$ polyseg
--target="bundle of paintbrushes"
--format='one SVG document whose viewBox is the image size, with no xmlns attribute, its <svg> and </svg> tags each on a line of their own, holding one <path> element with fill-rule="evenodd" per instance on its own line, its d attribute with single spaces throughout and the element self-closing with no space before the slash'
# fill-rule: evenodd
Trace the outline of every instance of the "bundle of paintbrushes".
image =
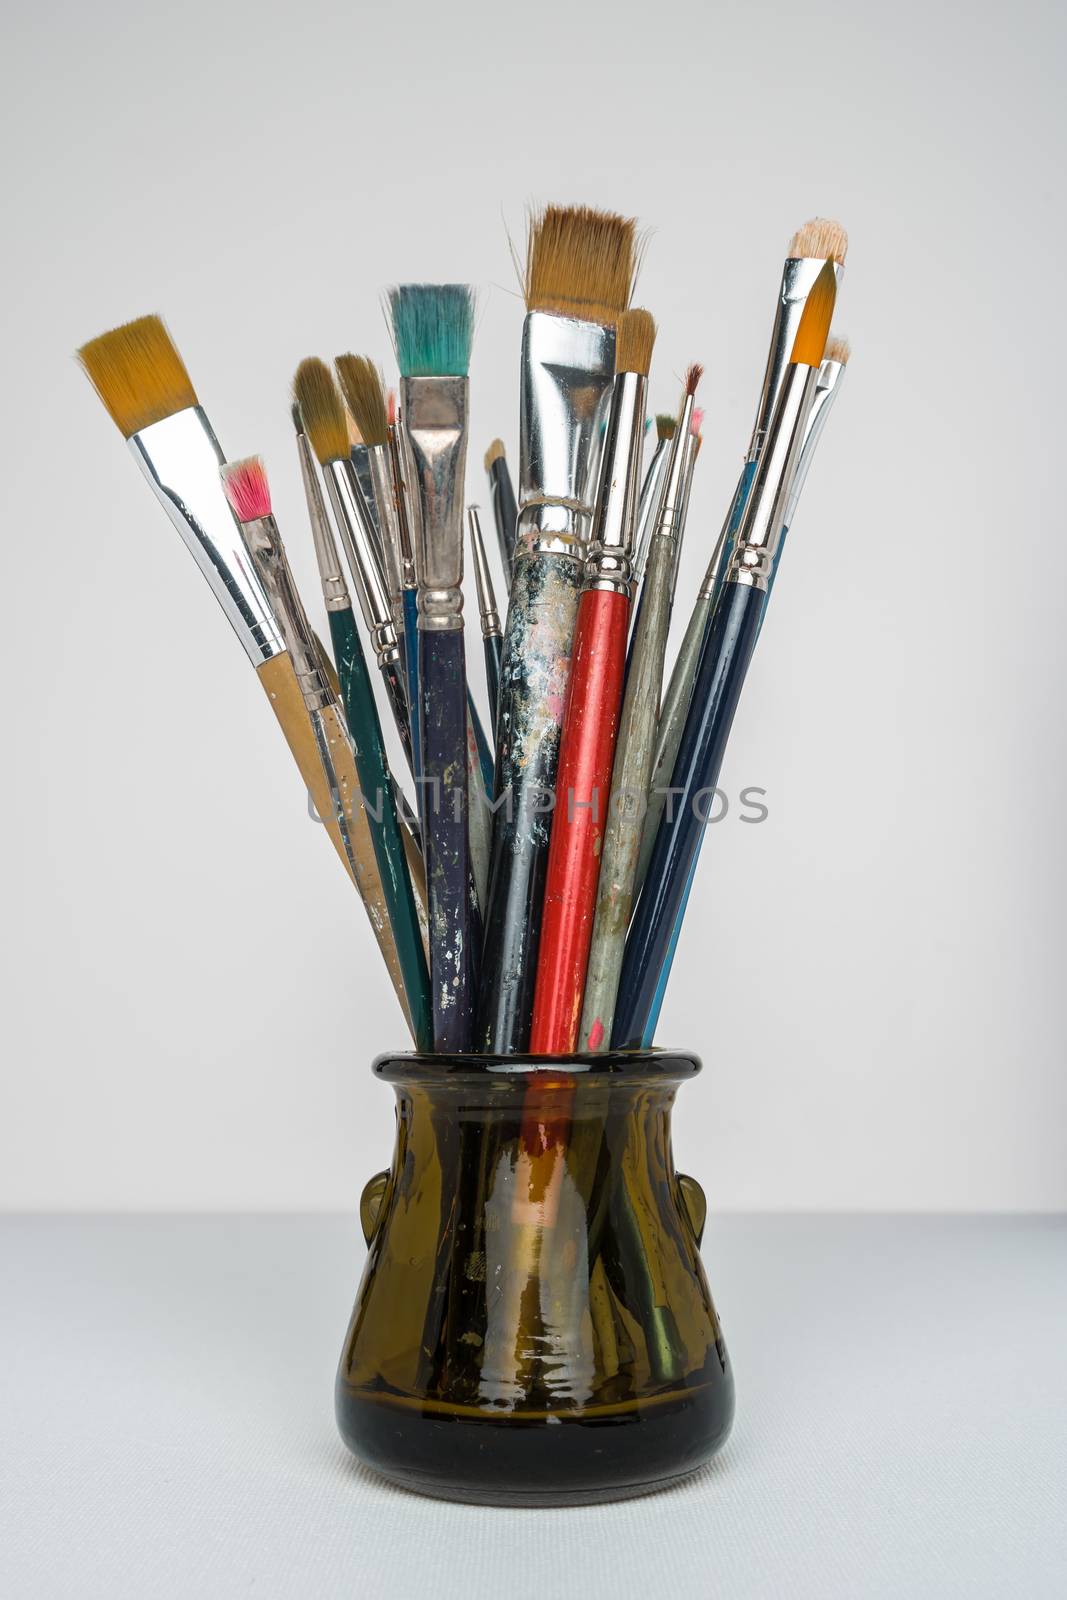
<svg viewBox="0 0 1067 1600">
<path fill-rule="evenodd" d="M 402 284 L 385 295 L 397 380 L 389 389 L 373 356 L 352 353 L 301 362 L 289 402 L 326 618 L 329 654 L 294 583 L 262 461 L 226 459 L 178 351 L 158 317 L 144 317 L 89 342 L 79 358 L 162 506 L 196 560 L 258 674 L 319 817 L 364 907 L 418 1051 L 567 1056 L 651 1045 L 704 834 L 700 798 L 717 784 L 734 715 L 808 469 L 847 361 L 848 347 L 829 333 L 846 241 L 838 224 L 811 222 L 794 236 L 771 309 L 771 345 L 740 480 L 670 670 L 667 645 L 701 434 L 697 363 L 685 373 L 678 409 L 645 418 L 656 328 L 650 312 L 630 308 L 639 256 L 634 222 L 590 209 L 550 207 L 531 221 L 524 279 L 526 310 L 519 350 L 519 445 L 515 482 L 499 438 L 486 451 L 488 539 L 476 505 L 466 504 L 470 362 L 477 300 L 467 285 Z M 472 673 L 464 641 L 464 549 L 469 540 L 484 659 Z M 543 1117 L 531 1102 L 523 1148 L 546 1147 Z M 382 722 L 396 728 L 405 762 L 390 771 Z M 384 343 L 368 317 L 360 335 L 365 350 Z M 556 1077 L 553 1115 L 567 1121 Z"/>
</svg>

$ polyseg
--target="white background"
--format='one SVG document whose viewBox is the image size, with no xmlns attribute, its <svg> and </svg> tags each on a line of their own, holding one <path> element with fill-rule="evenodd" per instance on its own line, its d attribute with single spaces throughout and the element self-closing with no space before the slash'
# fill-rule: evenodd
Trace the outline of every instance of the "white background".
<svg viewBox="0 0 1067 1600">
<path fill-rule="evenodd" d="M 1064 1206 L 1062 606 L 1065 571 L 1059 402 L 1063 357 L 1062 8 L 901 5 L 580 7 L 185 4 L 165 9 L 106 3 L 22 8 L 6 22 L 0 115 L 4 202 L 3 403 L 4 965 L 0 1203 L 16 1208 L 347 1209 L 390 1150 L 390 1099 L 367 1070 L 375 1053 L 404 1045 L 402 1024 L 359 906 L 313 825 L 281 738 L 242 652 L 71 357 L 76 344 L 136 314 L 163 311 L 228 454 L 262 451 L 305 595 L 318 596 L 288 420 L 288 380 L 301 356 L 352 348 L 387 357 L 380 288 L 401 278 L 468 279 L 480 286 L 469 491 L 485 502 L 481 450 L 501 432 L 515 461 L 520 302 L 505 229 L 521 240 L 527 202 L 585 201 L 636 214 L 651 231 L 637 297 L 660 321 L 650 403 L 671 409 L 686 362 L 704 360 L 705 435 L 679 592 L 682 619 L 725 508 L 751 424 L 781 260 L 793 228 L 815 212 L 842 218 L 852 240 L 837 326 L 853 338 L 854 360 L 811 477 L 723 773 L 724 787 L 765 786 L 771 818 L 759 828 L 728 818 L 709 837 L 659 1038 L 700 1052 L 706 1076 L 684 1091 L 676 1148 L 718 1208 L 1042 1209 Z"/>
</svg>

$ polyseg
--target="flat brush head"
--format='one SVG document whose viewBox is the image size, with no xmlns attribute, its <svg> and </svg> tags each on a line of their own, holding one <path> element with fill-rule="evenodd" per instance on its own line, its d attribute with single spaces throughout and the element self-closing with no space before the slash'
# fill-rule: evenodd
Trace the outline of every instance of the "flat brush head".
<svg viewBox="0 0 1067 1600">
<path fill-rule="evenodd" d="M 846 337 L 831 335 L 827 341 L 823 359 L 834 361 L 846 366 L 850 356 L 850 343 Z"/>
<path fill-rule="evenodd" d="M 702 364 L 694 363 L 687 369 L 685 381 L 685 395 L 693 396 L 703 376 L 704 370 Z"/>
<path fill-rule="evenodd" d="M 293 393 L 308 439 L 317 458 L 322 465 L 348 457 L 350 450 L 349 435 L 345 407 L 328 366 L 319 358 L 308 358 L 300 363 L 294 379 Z"/>
<path fill-rule="evenodd" d="M 253 456 L 224 464 L 219 471 L 226 498 L 239 522 L 246 523 L 271 516 L 271 496 L 265 467 L 261 457 Z"/>
<path fill-rule="evenodd" d="M 550 207 L 531 215 L 524 283 L 527 311 L 540 311 L 612 326 L 631 299 L 637 264 L 636 220 L 586 207 Z"/>
<path fill-rule="evenodd" d="M 493 440 L 485 453 L 484 460 L 484 467 L 487 474 L 496 461 L 505 457 L 505 447 L 503 441 L 498 438 Z"/>
<path fill-rule="evenodd" d="M 343 394 L 364 443 L 370 446 L 385 446 L 388 441 L 388 422 L 383 380 L 380 370 L 368 358 L 347 353 L 337 358 L 334 364 L 337 377 Z"/>
<path fill-rule="evenodd" d="M 622 312 L 618 320 L 616 331 L 615 372 L 631 372 L 647 376 L 657 331 L 651 313 L 644 309 L 635 309 Z"/>
<path fill-rule="evenodd" d="M 790 243 L 788 254 L 790 258 L 824 259 L 829 257 L 842 266 L 847 255 L 848 241 L 847 232 L 841 224 L 831 219 L 815 218 L 805 223 L 794 235 Z"/>
<path fill-rule="evenodd" d="M 836 298 L 836 275 L 833 257 L 827 259 L 807 297 L 797 330 L 789 363 L 798 365 L 819 366 L 823 358 Z"/>
<path fill-rule="evenodd" d="M 668 441 L 673 438 L 677 424 L 677 417 L 666 414 L 656 414 L 655 421 L 658 441 Z"/>
<path fill-rule="evenodd" d="M 161 319 L 154 315 L 136 319 L 88 342 L 78 350 L 77 357 L 115 424 L 127 439 L 144 428 L 199 403 L 188 372 Z"/>
<path fill-rule="evenodd" d="M 474 317 L 474 296 L 468 285 L 405 284 L 388 291 L 388 302 L 398 364 L 402 377 L 467 376 L 469 369 Z"/>
</svg>

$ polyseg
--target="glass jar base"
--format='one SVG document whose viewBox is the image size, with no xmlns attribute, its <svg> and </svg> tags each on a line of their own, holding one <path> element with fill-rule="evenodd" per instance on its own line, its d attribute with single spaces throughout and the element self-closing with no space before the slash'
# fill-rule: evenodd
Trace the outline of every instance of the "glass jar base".
<svg viewBox="0 0 1067 1600">
<path fill-rule="evenodd" d="M 426 1496 L 466 1503 L 521 1507 L 600 1503 L 654 1493 L 693 1474 L 719 1450 L 729 1434 L 734 1408 L 733 1380 L 728 1365 L 707 1381 L 630 1405 L 595 1407 L 573 1417 L 532 1412 L 495 1417 L 462 1408 L 356 1391 L 341 1381 L 336 1392 L 338 1425 L 346 1445 L 361 1462 L 395 1485 Z"/>
</svg>

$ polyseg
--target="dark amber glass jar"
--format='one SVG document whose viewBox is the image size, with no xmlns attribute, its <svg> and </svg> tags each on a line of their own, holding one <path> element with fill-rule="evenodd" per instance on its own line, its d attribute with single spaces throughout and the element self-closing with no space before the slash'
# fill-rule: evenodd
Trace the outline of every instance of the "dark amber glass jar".
<svg viewBox="0 0 1067 1600">
<path fill-rule="evenodd" d="M 370 1249 L 340 1364 L 336 1393 L 338 1425 L 347 1445 L 366 1465 L 407 1488 L 451 1499 L 503 1504 L 550 1505 L 614 1499 L 649 1491 L 691 1472 L 710 1458 L 728 1435 L 733 1413 L 732 1372 L 698 1251 L 705 1206 L 698 1184 L 674 1172 L 669 1121 L 677 1086 L 700 1071 L 698 1058 L 684 1054 L 636 1051 L 574 1058 L 397 1055 L 378 1059 L 373 1070 L 397 1092 L 397 1131 L 392 1167 L 367 1185 L 360 1210 Z"/>
</svg>

